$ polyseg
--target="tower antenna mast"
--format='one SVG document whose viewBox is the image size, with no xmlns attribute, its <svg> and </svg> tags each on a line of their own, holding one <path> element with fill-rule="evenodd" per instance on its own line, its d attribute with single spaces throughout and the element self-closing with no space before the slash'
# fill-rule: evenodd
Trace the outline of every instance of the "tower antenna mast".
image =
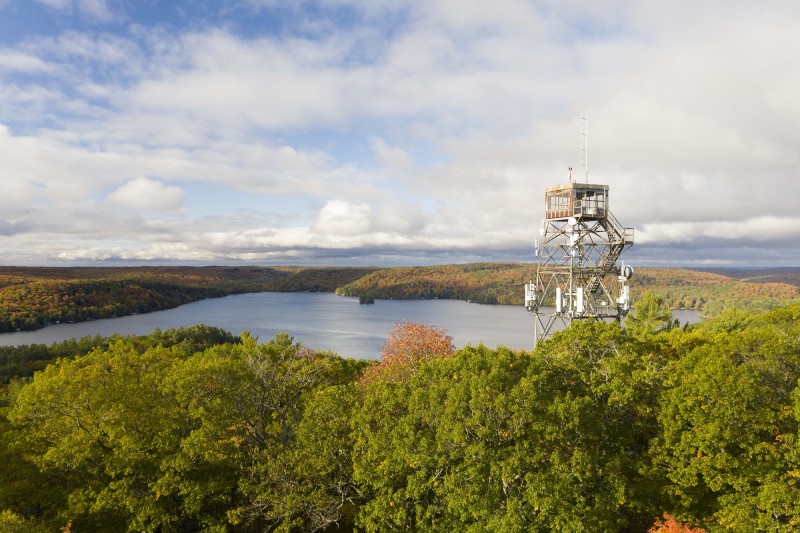
<svg viewBox="0 0 800 533">
<path fill-rule="evenodd" d="M 589 183 L 588 151 L 588 116 L 585 114 L 581 114 L 581 129 L 580 133 L 581 137 L 581 165 L 583 168 L 585 176 L 585 182 Z"/>
</svg>

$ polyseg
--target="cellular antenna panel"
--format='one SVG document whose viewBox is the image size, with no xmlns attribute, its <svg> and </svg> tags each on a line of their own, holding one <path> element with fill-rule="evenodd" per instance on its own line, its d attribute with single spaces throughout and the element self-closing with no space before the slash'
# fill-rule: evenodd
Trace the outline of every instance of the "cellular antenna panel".
<svg viewBox="0 0 800 533">
<path fill-rule="evenodd" d="M 588 183 L 588 170 L 586 170 L 587 183 L 572 182 L 547 188 L 544 195 L 545 215 L 536 245 L 537 266 L 535 276 L 525 286 L 525 307 L 535 318 L 535 343 L 557 330 L 569 326 L 574 319 L 621 320 L 630 309 L 630 289 L 628 283 L 633 274 L 632 266 L 616 263 L 622 253 L 634 243 L 634 230 L 621 225 L 609 209 L 609 185 Z"/>
</svg>

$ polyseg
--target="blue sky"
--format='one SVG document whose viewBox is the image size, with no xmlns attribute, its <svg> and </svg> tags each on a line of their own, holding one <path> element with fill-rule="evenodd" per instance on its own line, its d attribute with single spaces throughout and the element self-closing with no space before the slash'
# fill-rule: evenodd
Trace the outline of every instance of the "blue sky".
<svg viewBox="0 0 800 533">
<path fill-rule="evenodd" d="M 349 264 L 396 265 L 496 260 L 534 261 L 532 250 L 543 213 L 543 189 L 566 180 L 568 166 L 579 168 L 580 114 L 589 114 L 589 181 L 610 185 L 612 211 L 627 226 L 635 227 L 637 242 L 626 260 L 635 264 L 693 266 L 800 265 L 800 216 L 795 198 L 800 170 L 800 7 L 793 1 L 762 3 L 610 0 L 605 2 L 497 0 L 493 2 L 353 0 L 158 1 L 154 0 L 0 0 L 0 251 L 3 264 Z"/>
</svg>

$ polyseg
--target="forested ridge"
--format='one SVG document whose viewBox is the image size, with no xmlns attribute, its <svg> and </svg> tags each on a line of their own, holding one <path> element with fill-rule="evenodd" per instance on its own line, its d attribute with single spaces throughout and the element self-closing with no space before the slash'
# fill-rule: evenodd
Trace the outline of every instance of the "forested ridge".
<svg viewBox="0 0 800 533">
<path fill-rule="evenodd" d="M 524 284 L 535 276 L 536 264 L 500 263 L 478 263 L 463 265 L 448 265 L 424 267 L 399 267 L 377 270 L 338 289 L 337 294 L 352 296 L 366 295 L 376 298 L 418 299 L 423 298 L 449 298 L 473 301 L 477 303 L 522 305 L 524 297 Z M 761 275 L 741 279 L 719 273 L 680 268 L 665 268 L 643 267 L 637 269 L 631 284 L 633 297 L 637 299 L 646 291 L 661 295 L 672 309 L 690 309 L 702 311 L 705 316 L 715 316 L 727 306 L 734 305 L 752 311 L 763 311 L 800 300 L 800 269 L 781 269 L 779 276 L 772 277 L 769 270 L 759 271 Z M 743 271 L 732 271 L 738 276 Z"/>
<path fill-rule="evenodd" d="M 403 299 L 448 298 L 488 304 L 522 305 L 524 284 L 534 276 L 536 265 L 512 263 L 477 263 L 469 264 L 387 268 L 279 267 L 164 267 L 72 268 L 0 267 L 0 332 L 34 329 L 60 322 L 72 322 L 150 312 L 174 307 L 205 298 L 252 292 L 275 291 L 303 292 L 335 292 L 341 295 L 361 297 L 365 301 L 390 298 Z M 632 285 L 634 299 L 649 291 L 663 296 L 671 308 L 700 310 L 705 316 L 715 316 L 727 306 L 734 305 L 752 311 L 762 311 L 800 300 L 800 269 L 752 270 L 730 270 L 731 275 L 678 268 L 645 268 L 637 269 Z"/>
<path fill-rule="evenodd" d="M 531 352 L 479 346 L 455 347 L 445 331 L 421 324 L 398 324 L 385 345 L 380 362 L 357 361 L 307 349 L 284 333 L 262 343 L 244 333 L 240 338 L 203 326 L 95 342 L 88 354 L 66 353 L 78 347 L 58 347 L 65 355 L 31 377 L 18 377 L 2 388 L 0 415 L 0 531 L 376 531 L 401 530 L 430 531 L 677 531 L 679 525 L 711 531 L 795 531 L 800 515 L 800 303 L 755 315 L 730 306 L 715 319 L 676 328 L 665 298 L 647 292 L 624 326 L 584 320 L 544 341 Z"/>
<path fill-rule="evenodd" d="M 422 267 L 399 267 L 383 269 L 376 271 L 337 289 L 337 294 L 349 296 L 369 295 L 375 298 L 419 299 L 436 298 L 467 300 L 479 303 L 496 304 L 522 304 L 524 286 L 535 267 L 510 263 L 481 263 L 461 265 L 445 265 Z"/>
<path fill-rule="evenodd" d="M 0 267 L 0 332 L 34 329 L 58 322 L 72 322 L 150 312 L 174 307 L 206 298 L 251 292 L 274 291 L 316 291 L 332 292 L 338 287 L 373 271 L 373 268 L 230 267 L 144 267 L 88 268 Z"/>
</svg>

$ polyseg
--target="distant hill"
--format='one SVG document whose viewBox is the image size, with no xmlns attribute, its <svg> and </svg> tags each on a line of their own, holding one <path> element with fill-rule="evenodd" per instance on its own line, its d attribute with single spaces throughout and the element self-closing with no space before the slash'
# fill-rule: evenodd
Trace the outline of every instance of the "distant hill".
<svg viewBox="0 0 800 533">
<path fill-rule="evenodd" d="M 536 265 L 527 263 L 476 263 L 419 267 L 310 268 L 293 266 L 277 267 L 168 267 L 72 268 L 0 267 L 0 332 L 36 329 L 56 322 L 72 322 L 150 312 L 169 308 L 205 298 L 252 292 L 329 292 L 371 300 L 376 299 L 457 299 L 479 303 L 522 305 L 524 285 L 535 273 Z M 702 311 L 705 316 L 715 316 L 727 306 L 734 305 L 741 309 L 756 311 L 766 310 L 800 300 L 800 269 L 718 269 L 706 271 L 680 268 L 638 268 L 632 282 L 634 302 L 646 290 L 663 295 L 674 309 L 692 309 Z"/>
<path fill-rule="evenodd" d="M 714 268 L 710 269 L 696 268 L 692 269 L 704 272 L 713 273 L 729 277 L 742 281 L 753 283 L 784 283 L 800 287 L 800 267 L 779 267 L 777 268 Z"/>
<path fill-rule="evenodd" d="M 37 267 L 0 267 L 0 331 L 29 330 L 60 322 L 72 322 L 142 313 L 171 308 L 205 298 L 252 292 L 276 291 L 283 292 L 298 291 L 331 292 L 337 288 L 374 271 L 373 268 L 227 267 L 202 267 L 41 268 Z"/>
<path fill-rule="evenodd" d="M 535 265 L 512 263 L 478 263 L 474 264 L 444 265 L 421 267 L 397 267 L 378 270 L 336 290 L 337 294 L 349 296 L 360 296 L 365 295 L 383 299 L 428 299 L 432 298 L 457 299 L 489 304 L 522 304 L 524 296 L 524 285 L 535 270 Z"/>
<path fill-rule="evenodd" d="M 370 295 L 376 298 L 416 299 L 425 298 L 453 298 L 481 303 L 522 305 L 524 297 L 524 285 L 536 271 L 536 265 L 513 263 L 479 263 L 474 264 L 421 267 L 400 267 L 378 270 L 338 289 L 337 294 L 352 296 Z M 791 278 L 795 283 L 777 280 L 790 278 L 790 272 L 776 273 L 774 278 L 762 273 L 755 276 L 759 281 L 755 282 L 749 278 L 738 279 L 734 276 L 681 268 L 667 268 L 639 267 L 632 281 L 632 291 L 634 302 L 646 290 L 662 295 L 674 309 L 692 309 L 702 311 L 705 315 L 714 316 L 729 305 L 753 311 L 766 310 L 791 302 L 800 301 L 800 278 Z"/>
<path fill-rule="evenodd" d="M 780 276 L 772 277 L 766 275 L 759 277 L 758 283 L 747 277 L 738 277 L 737 273 L 744 271 L 723 269 L 705 270 L 678 268 L 638 268 L 633 281 L 635 298 L 645 290 L 650 290 L 664 296 L 674 309 L 699 309 L 707 316 L 716 316 L 724 308 L 732 305 L 744 310 L 757 311 L 765 311 L 793 302 L 800 301 L 800 277 L 793 278 L 794 282 L 789 282 L 789 278 Z M 767 273 L 766 269 L 752 272 Z"/>
</svg>

